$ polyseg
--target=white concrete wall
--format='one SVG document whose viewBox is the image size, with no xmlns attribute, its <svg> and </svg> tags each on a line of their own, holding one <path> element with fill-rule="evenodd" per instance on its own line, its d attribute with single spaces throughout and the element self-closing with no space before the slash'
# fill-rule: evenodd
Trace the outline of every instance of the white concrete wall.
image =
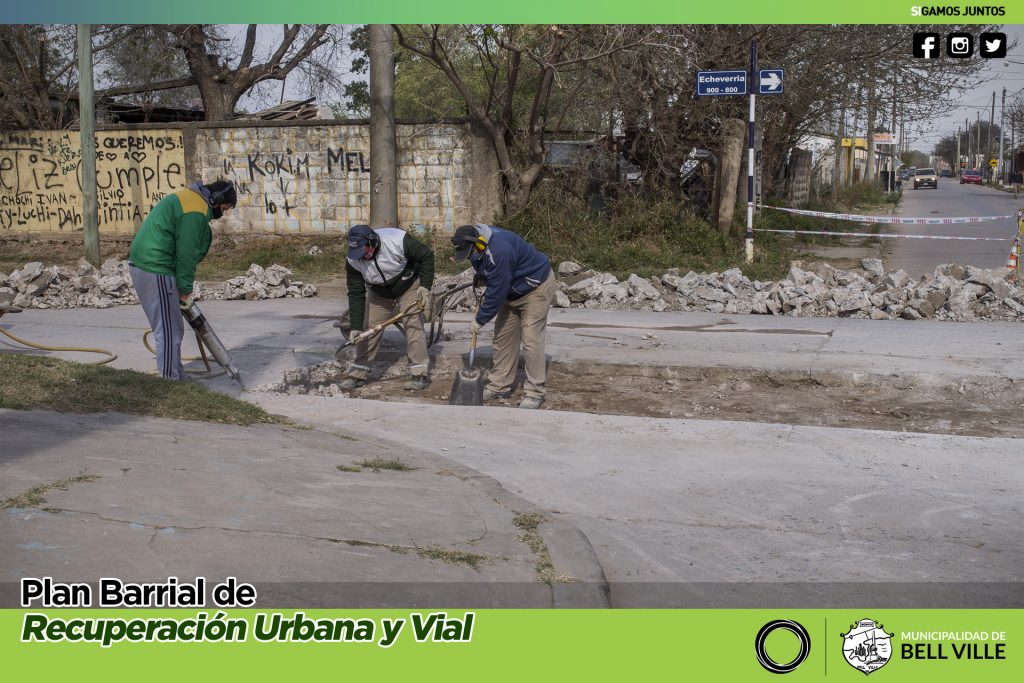
<svg viewBox="0 0 1024 683">
<path fill-rule="evenodd" d="M 222 178 L 236 181 L 239 191 L 238 209 L 217 223 L 219 231 L 295 233 L 344 232 L 353 224 L 368 223 L 372 173 L 369 162 L 369 126 L 364 124 L 197 128 L 194 143 L 195 154 L 190 164 L 206 182 Z M 490 148 L 464 124 L 398 125 L 398 188 L 399 220 L 401 227 L 424 226 L 448 233 L 461 224 L 492 220 L 499 207 L 496 168 Z"/>
</svg>

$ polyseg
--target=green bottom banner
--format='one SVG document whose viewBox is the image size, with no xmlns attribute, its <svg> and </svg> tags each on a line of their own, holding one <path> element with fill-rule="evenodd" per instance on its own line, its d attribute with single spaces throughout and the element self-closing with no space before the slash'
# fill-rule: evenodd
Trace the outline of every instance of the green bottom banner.
<svg viewBox="0 0 1024 683">
<path fill-rule="evenodd" d="M 39 609 L 0 611 L 0 650 L 5 680 L 207 680 L 219 675 L 255 679 L 329 676 L 333 678 L 410 676 L 418 680 L 683 680 L 702 675 L 728 680 L 856 681 L 867 675 L 879 681 L 1024 681 L 1024 610 L 393 610 L 255 610 L 203 608 L 164 610 Z"/>
</svg>

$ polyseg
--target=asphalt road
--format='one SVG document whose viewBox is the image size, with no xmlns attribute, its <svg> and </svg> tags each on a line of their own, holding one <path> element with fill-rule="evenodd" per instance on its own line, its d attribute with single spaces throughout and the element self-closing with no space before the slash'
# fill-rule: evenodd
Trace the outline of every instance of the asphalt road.
<svg viewBox="0 0 1024 683">
<path fill-rule="evenodd" d="M 915 278 L 931 273 L 936 266 L 945 263 L 956 263 L 986 268 L 997 268 L 1005 265 L 1012 238 L 1016 231 L 1015 218 L 984 223 L 949 225 L 896 225 L 887 227 L 887 232 L 915 235 L 933 235 L 1007 238 L 1005 242 L 906 239 L 886 239 L 883 248 L 883 259 L 888 270 L 903 269 Z M 947 217 L 1013 215 L 1024 203 L 1024 196 L 1015 201 L 1012 194 L 977 185 L 960 185 L 957 178 L 940 178 L 938 188 L 913 190 L 911 184 L 905 184 L 900 210 L 901 216 L 934 218 Z"/>
</svg>

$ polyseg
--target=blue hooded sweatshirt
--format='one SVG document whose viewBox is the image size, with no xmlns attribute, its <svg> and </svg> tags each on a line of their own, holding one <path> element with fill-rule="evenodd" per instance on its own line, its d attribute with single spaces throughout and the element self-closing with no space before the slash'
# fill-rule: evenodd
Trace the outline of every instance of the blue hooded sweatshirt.
<svg viewBox="0 0 1024 683">
<path fill-rule="evenodd" d="M 477 274 L 486 280 L 487 286 L 476 321 L 481 327 L 491 321 L 497 314 L 502 304 L 522 297 L 531 292 L 547 279 L 551 271 L 549 258 L 514 232 L 491 226 L 481 226 L 489 228 L 491 234 L 484 252 L 471 252 L 470 261 Z"/>
</svg>

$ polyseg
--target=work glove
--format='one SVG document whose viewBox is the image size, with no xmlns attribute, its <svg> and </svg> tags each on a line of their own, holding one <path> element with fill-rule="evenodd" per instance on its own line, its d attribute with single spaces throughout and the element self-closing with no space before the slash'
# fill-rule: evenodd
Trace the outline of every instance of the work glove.
<svg viewBox="0 0 1024 683">
<path fill-rule="evenodd" d="M 355 339 L 366 331 L 354 328 L 350 330 L 347 339 L 350 341 L 356 340 Z"/>
<path fill-rule="evenodd" d="M 425 287 L 420 286 L 417 291 L 418 302 L 422 309 L 424 316 L 429 319 L 431 316 L 431 292 Z"/>
<path fill-rule="evenodd" d="M 481 329 L 481 325 L 479 325 L 475 319 L 470 323 L 470 331 L 471 335 L 479 335 Z"/>
<path fill-rule="evenodd" d="M 188 295 L 184 295 L 180 296 L 180 301 L 179 301 L 181 310 L 186 310 L 190 309 L 194 301 L 194 293 L 189 293 Z"/>
</svg>

